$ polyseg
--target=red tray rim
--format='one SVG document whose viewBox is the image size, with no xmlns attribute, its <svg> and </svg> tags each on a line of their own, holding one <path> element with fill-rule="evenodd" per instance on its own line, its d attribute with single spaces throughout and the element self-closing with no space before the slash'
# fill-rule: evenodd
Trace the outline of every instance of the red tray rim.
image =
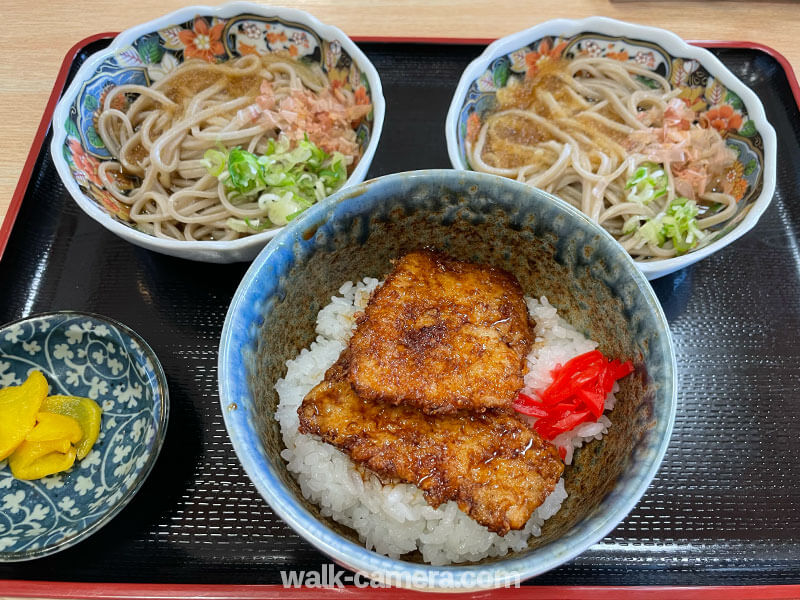
<svg viewBox="0 0 800 600">
<path fill-rule="evenodd" d="M 145 584 L 9 580 L 0 580 L 3 598 L 34 598 L 151 600 L 169 598 L 213 600 L 279 598 L 289 600 L 311 600 L 320 598 L 323 593 L 343 599 L 392 595 L 392 600 L 452 598 L 466 597 L 511 600 L 521 597 L 541 600 L 558 598 L 564 600 L 614 600 L 628 598 L 642 598 L 648 600 L 792 600 L 800 597 L 800 585 L 738 586 L 527 586 L 521 590 L 508 588 L 475 594 L 446 594 L 415 592 L 410 590 L 357 588 L 286 588 L 280 585 L 176 584 Z M 55 107 L 63 91 L 70 68 L 77 54 L 91 42 L 115 37 L 117 32 L 102 32 L 87 37 L 77 42 L 65 55 L 3 222 L 0 226 L 0 260 L 3 255 L 40 152 L 50 126 Z M 800 86 L 790 62 L 774 48 L 757 42 L 712 40 L 689 40 L 690 44 L 706 48 L 742 48 L 762 51 L 775 59 L 784 71 L 797 104 L 800 109 Z M 480 45 L 495 41 L 489 38 L 354 36 L 356 42 Z"/>
<path fill-rule="evenodd" d="M 470 598 L 485 600 L 514 600 L 522 597 L 531 600 L 622 600 L 632 598 L 647 600 L 796 600 L 800 595 L 800 585 L 744 586 L 528 586 L 521 588 L 505 588 L 472 594 L 434 593 L 391 588 L 356 588 L 351 586 L 320 588 L 294 588 L 277 585 L 216 585 L 160 584 L 77 583 L 6 581 L 1 583 L 11 586 L 2 593 L 21 598 L 49 598 L 99 600 L 158 600 L 169 598 L 184 600 L 316 600 L 324 596 L 347 600 L 370 598 L 398 600 L 444 600 Z"/>
</svg>

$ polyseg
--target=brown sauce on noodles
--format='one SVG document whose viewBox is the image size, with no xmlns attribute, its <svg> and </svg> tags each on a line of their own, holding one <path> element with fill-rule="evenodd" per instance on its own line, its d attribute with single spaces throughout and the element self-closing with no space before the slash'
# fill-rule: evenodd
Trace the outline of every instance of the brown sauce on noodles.
<svg viewBox="0 0 800 600">
<path fill-rule="evenodd" d="M 609 139 L 620 144 L 626 136 L 588 117 L 578 115 L 587 108 L 587 100 L 581 101 L 571 90 L 567 82 L 571 77 L 568 60 L 558 59 L 539 62 L 539 71 L 534 75 L 497 91 L 497 112 L 515 109 L 534 112 L 552 123 L 558 128 L 574 136 L 582 150 L 588 151 L 597 146 L 608 152 L 614 152 L 613 144 L 608 143 Z M 557 135 L 524 116 L 516 114 L 502 114 L 492 118 L 487 134 L 484 158 L 492 167 L 513 168 L 531 164 L 537 168 L 546 168 L 550 161 L 541 152 L 531 146 L 549 141 L 561 141 Z M 597 113 L 610 119 L 621 122 L 611 110 L 601 109 Z"/>
<path fill-rule="evenodd" d="M 170 81 L 170 85 L 161 90 L 167 97 L 178 104 L 182 104 L 191 99 L 199 92 L 219 83 L 223 84 L 225 90 L 230 97 L 253 96 L 257 95 L 263 76 L 259 73 L 245 72 L 241 74 L 197 68 L 195 69 L 187 69 L 177 75 Z"/>
</svg>

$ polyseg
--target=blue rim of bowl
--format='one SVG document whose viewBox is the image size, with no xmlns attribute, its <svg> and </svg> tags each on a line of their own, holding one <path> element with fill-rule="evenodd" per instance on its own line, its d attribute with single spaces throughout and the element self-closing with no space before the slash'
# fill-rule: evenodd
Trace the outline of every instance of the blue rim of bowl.
<svg viewBox="0 0 800 600">
<path fill-rule="evenodd" d="M 464 69 L 452 98 L 445 121 L 445 134 L 449 159 L 454 169 L 469 170 L 462 160 L 458 146 L 457 120 L 470 86 L 495 59 L 549 35 L 577 35 L 583 33 L 595 33 L 649 41 L 659 46 L 669 55 L 696 59 L 713 76 L 719 78 L 728 89 L 732 90 L 741 98 L 763 141 L 764 147 L 763 181 L 761 193 L 752 201 L 747 213 L 731 231 L 706 246 L 678 257 L 635 263 L 648 279 L 654 279 L 690 265 L 709 256 L 738 239 L 753 228 L 770 204 L 775 193 L 777 173 L 777 140 L 775 130 L 767 119 L 763 104 L 757 95 L 707 49 L 691 45 L 674 33 L 666 29 L 627 22 L 607 17 L 596 16 L 582 19 L 556 19 L 545 21 L 527 29 L 510 34 L 494 41 Z"/>
<path fill-rule="evenodd" d="M 54 544 L 22 553 L 12 553 L 0 552 L 0 562 L 20 562 L 45 557 L 70 548 L 95 533 L 112 520 L 132 499 L 141 488 L 152 470 L 160 453 L 166 434 L 169 412 L 169 393 L 166 376 L 156 354 L 147 342 L 136 332 L 126 325 L 114 319 L 100 314 L 82 311 L 63 310 L 37 313 L 0 325 L 0 332 L 10 327 L 40 319 L 55 317 L 65 317 L 88 318 L 111 324 L 136 342 L 152 362 L 157 381 L 163 409 L 160 413 L 154 446 L 131 488 L 117 503 L 98 519 L 85 528 L 68 537 L 63 538 Z"/>
<path fill-rule="evenodd" d="M 677 404 L 677 374 L 674 347 L 667 320 L 653 289 L 633 260 L 611 235 L 569 204 L 538 189 L 564 212 L 583 221 L 600 236 L 617 245 L 635 284 L 664 327 L 669 377 L 665 383 L 670 404 L 664 431 L 647 468 L 621 490 L 611 491 L 621 499 L 601 518 L 590 518 L 592 525 L 587 527 L 584 520 L 573 526 L 567 533 L 584 538 L 581 544 L 571 545 L 561 537 L 522 556 L 481 565 L 434 566 L 395 559 L 374 552 L 339 535 L 303 507 L 283 481 L 265 455 L 258 439 L 256 447 L 234 427 L 236 421 L 246 422 L 247 416 L 241 408 L 230 412 L 228 407 L 239 402 L 228 382 L 235 379 L 248 396 L 246 364 L 242 357 L 252 349 L 234 348 L 231 343 L 234 331 L 254 327 L 254 322 L 242 323 L 236 319 L 243 306 L 257 306 L 261 299 L 254 295 L 253 283 L 262 266 L 283 246 L 301 241 L 303 232 L 327 222 L 341 202 L 360 196 L 369 189 L 391 184 L 395 179 L 435 177 L 453 170 L 422 170 L 386 175 L 340 191 L 308 210 L 282 230 L 258 255 L 244 276 L 227 312 L 221 336 L 218 362 L 219 394 L 225 425 L 237 456 L 250 479 L 275 513 L 311 544 L 340 564 L 367 574 L 403 574 L 402 581 L 477 581 L 477 575 L 488 570 L 495 576 L 491 578 L 491 587 L 502 587 L 543 573 L 574 558 L 609 533 L 635 506 L 653 479 L 665 455 L 672 433 Z M 457 171 L 464 177 L 478 183 L 485 178 L 502 179 L 496 176 L 470 171 Z M 520 187 L 520 191 L 531 191 L 530 186 L 505 178 L 506 185 Z M 482 589 L 477 587 L 459 587 L 451 590 L 464 591 Z"/>
<path fill-rule="evenodd" d="M 346 51 L 368 77 L 373 105 L 373 122 L 369 143 L 357 166 L 341 189 L 362 182 L 374 156 L 381 137 L 385 112 L 385 102 L 379 73 L 364 52 L 339 28 L 321 21 L 306 11 L 245 1 L 235 1 L 217 6 L 193 5 L 179 9 L 163 16 L 127 29 L 116 36 L 108 47 L 93 54 L 86 59 L 57 103 L 52 120 L 53 133 L 50 145 L 51 155 L 59 176 L 71 197 L 86 214 L 118 236 L 135 239 L 156 251 L 178 247 L 187 252 L 192 250 L 203 251 L 237 250 L 264 243 L 282 229 L 271 230 L 228 241 L 192 241 L 166 240 L 137 230 L 114 219 L 80 189 L 63 157 L 62 148 L 67 136 L 64 123 L 83 83 L 108 58 L 146 33 L 155 32 L 171 24 L 185 22 L 196 16 L 227 18 L 242 14 L 250 14 L 267 17 L 276 16 L 308 26 L 326 38 L 337 37 Z"/>
</svg>

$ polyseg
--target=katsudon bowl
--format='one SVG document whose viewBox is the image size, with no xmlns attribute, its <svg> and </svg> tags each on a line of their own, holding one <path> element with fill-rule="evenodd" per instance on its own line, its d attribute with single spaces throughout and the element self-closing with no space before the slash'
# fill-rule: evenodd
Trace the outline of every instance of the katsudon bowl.
<svg viewBox="0 0 800 600">
<path fill-rule="evenodd" d="M 565 563 L 602 539 L 627 515 L 645 492 L 665 453 L 674 421 L 676 401 L 675 360 L 667 323 L 652 288 L 630 257 L 612 237 L 572 207 L 550 195 L 511 180 L 468 171 L 432 170 L 388 175 L 339 192 L 293 221 L 260 253 L 244 277 L 230 305 L 221 336 L 219 359 L 219 390 L 226 427 L 243 467 L 274 513 L 294 528 L 296 533 L 345 568 L 390 585 L 434 590 L 474 590 L 514 584 Z M 281 455 L 285 448 L 275 410 L 279 402 L 275 384 L 288 373 L 286 364 L 316 339 L 315 322 L 321 308 L 329 304 L 344 282 L 384 277 L 398 256 L 420 247 L 434 247 L 456 258 L 498 266 L 515 275 L 527 296 L 546 297 L 573 326 L 597 342 L 604 355 L 632 359 L 635 373 L 622 380 L 608 435 L 579 449 L 564 475 L 568 496 L 557 513 L 543 524 L 540 537 L 531 537 L 521 550 L 475 562 L 432 566 L 416 551 L 393 558 L 368 549 L 355 532 L 328 517 L 331 513 L 308 501 Z"/>
</svg>

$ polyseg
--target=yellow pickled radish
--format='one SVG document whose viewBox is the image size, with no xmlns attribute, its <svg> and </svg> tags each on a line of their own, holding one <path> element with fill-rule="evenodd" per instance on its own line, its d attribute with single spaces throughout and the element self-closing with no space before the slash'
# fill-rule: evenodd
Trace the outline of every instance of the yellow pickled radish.
<svg viewBox="0 0 800 600">
<path fill-rule="evenodd" d="M 67 438 L 37 442 L 26 441 L 19 445 L 9 458 L 9 465 L 15 478 L 28 480 L 37 479 L 68 469 L 75 463 L 76 451 Z"/>
<path fill-rule="evenodd" d="M 66 415 L 42 411 L 37 414 L 37 423 L 33 429 L 27 434 L 25 440 L 33 442 L 38 442 L 63 439 L 68 439 L 70 443 L 75 444 L 82 438 L 83 432 L 80 424 L 75 418 Z"/>
<path fill-rule="evenodd" d="M 42 404 L 41 410 L 71 417 L 79 423 L 83 433 L 81 439 L 75 444 L 77 452 L 77 459 L 82 459 L 88 454 L 99 436 L 101 423 L 102 409 L 97 403 L 88 398 L 57 395 L 46 397 Z"/>
<path fill-rule="evenodd" d="M 38 371 L 33 371 L 22 385 L 5 388 L 0 390 L 0 460 L 7 458 L 24 441 L 26 436 L 35 426 L 37 414 L 43 401 L 47 395 L 49 386 L 43 374 Z"/>
</svg>

